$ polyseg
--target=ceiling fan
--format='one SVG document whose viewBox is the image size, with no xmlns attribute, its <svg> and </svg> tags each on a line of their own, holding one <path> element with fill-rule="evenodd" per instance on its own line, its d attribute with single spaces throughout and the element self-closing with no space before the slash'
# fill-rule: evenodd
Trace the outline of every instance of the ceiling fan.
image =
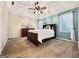
<svg viewBox="0 0 79 59">
<path fill-rule="evenodd" d="M 35 2 L 35 4 L 34 8 L 28 8 L 34 10 L 35 15 L 36 13 L 40 13 L 43 14 L 43 11 L 42 10 L 47 8 L 45 7 L 40 7 L 39 2 Z"/>
</svg>

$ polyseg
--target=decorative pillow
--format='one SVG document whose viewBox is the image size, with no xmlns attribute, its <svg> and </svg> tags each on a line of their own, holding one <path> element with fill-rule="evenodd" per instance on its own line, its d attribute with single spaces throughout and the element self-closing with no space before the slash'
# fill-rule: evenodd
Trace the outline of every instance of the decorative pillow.
<svg viewBox="0 0 79 59">
<path fill-rule="evenodd" d="M 47 26 L 43 29 L 46 29 L 51 30 L 50 26 Z"/>
</svg>

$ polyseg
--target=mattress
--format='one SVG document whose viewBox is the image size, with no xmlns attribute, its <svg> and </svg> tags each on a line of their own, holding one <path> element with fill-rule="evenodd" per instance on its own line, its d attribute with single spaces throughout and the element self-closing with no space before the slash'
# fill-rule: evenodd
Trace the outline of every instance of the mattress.
<svg viewBox="0 0 79 59">
<path fill-rule="evenodd" d="M 38 34 L 38 40 L 41 44 L 42 42 L 42 40 L 46 38 L 54 37 L 54 30 L 29 30 L 29 32 L 36 33 Z"/>
</svg>

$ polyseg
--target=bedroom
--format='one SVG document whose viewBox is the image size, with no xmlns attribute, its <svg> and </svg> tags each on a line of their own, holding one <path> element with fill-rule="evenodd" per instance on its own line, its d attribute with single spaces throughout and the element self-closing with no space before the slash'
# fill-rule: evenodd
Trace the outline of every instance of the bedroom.
<svg viewBox="0 0 79 59">
<path fill-rule="evenodd" d="M 71 57 L 79 57 L 78 54 L 78 44 L 79 24 L 79 16 L 78 18 L 79 12 L 79 2 L 77 1 L 46 1 L 15 1 L 7 1 L 2 2 L 0 1 L 1 6 L 0 7 L 0 11 L 1 15 L 0 20 L 1 18 L 0 25 L 1 23 L 0 28 L 1 26 L 0 30 L 1 34 L 0 32 L 1 37 L 0 44 L 1 45 L 0 50 L 2 56 L 11 57 L 23 57 L 27 58 L 35 57 L 39 58 L 44 57 L 52 57 L 50 58 L 57 57 L 62 57 L 66 58 Z M 34 12 L 35 9 L 30 9 L 33 8 L 34 8 L 36 2 L 38 6 L 45 7 L 42 11 L 42 13 L 39 13 L 40 11 L 38 9 L 40 8 L 36 8 L 39 12 L 37 13 L 39 14 L 35 13 Z M 44 40 L 46 42 L 43 42 L 43 38 Z M 48 39 L 49 37 L 49 41 Z"/>
</svg>

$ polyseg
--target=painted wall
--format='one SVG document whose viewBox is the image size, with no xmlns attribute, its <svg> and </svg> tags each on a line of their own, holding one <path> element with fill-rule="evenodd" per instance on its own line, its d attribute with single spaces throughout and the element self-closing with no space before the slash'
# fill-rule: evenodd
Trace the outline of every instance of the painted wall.
<svg viewBox="0 0 79 59">
<path fill-rule="evenodd" d="M 2 50 L 1 48 L 1 44 L 2 38 L 2 20 L 0 16 L 0 55 Z M 3 5 L 0 5 L 0 15 L 1 17 L 1 13 L 2 9 L 1 10 L 2 6 Z M 1 1 L 0 3 L 1 4 Z"/>
<path fill-rule="evenodd" d="M 8 13 L 6 5 L 6 2 L 0 2 L 0 55 L 7 41 L 8 37 Z"/>
<path fill-rule="evenodd" d="M 40 20 L 42 20 L 44 25 L 44 23 L 50 24 L 53 24 L 57 22 L 57 16 L 55 15 L 56 16 L 51 15 L 51 16 L 46 17 Z"/>
<path fill-rule="evenodd" d="M 33 26 L 31 27 L 35 27 L 34 22 L 33 20 L 26 18 L 22 17 L 18 15 L 13 14 L 9 12 L 9 16 L 8 19 L 9 17 L 9 22 L 8 27 L 9 25 L 8 30 L 9 28 L 8 37 L 11 38 L 16 37 L 20 37 L 21 35 L 21 29 L 22 27 L 23 29 L 22 24 L 28 25 L 29 24 Z"/>
</svg>

